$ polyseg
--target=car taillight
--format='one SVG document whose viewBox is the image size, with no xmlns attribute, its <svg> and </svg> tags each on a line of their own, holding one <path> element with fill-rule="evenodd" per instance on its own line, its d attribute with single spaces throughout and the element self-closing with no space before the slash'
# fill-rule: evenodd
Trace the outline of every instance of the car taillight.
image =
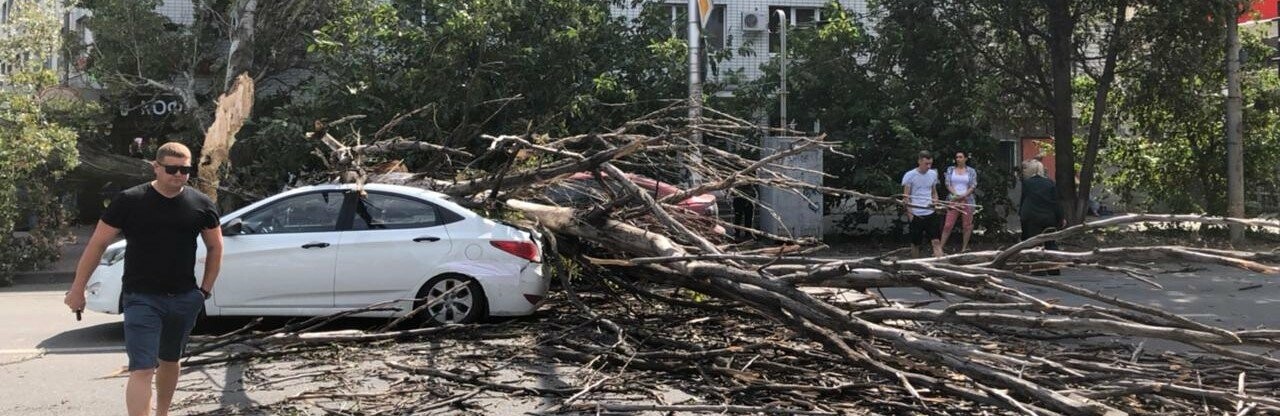
<svg viewBox="0 0 1280 416">
<path fill-rule="evenodd" d="M 526 241 L 490 241 L 491 245 L 503 251 L 531 262 L 539 262 L 539 254 L 537 245 L 532 242 Z"/>
</svg>

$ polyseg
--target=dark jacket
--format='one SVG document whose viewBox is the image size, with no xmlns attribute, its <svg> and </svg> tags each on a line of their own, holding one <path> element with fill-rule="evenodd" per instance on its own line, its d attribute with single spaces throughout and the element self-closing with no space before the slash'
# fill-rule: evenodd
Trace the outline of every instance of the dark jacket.
<svg viewBox="0 0 1280 416">
<path fill-rule="evenodd" d="M 1055 226 L 1063 220 L 1064 216 L 1062 208 L 1057 201 L 1055 183 L 1051 180 L 1042 176 L 1034 176 L 1023 180 L 1019 211 L 1020 218 L 1024 221 L 1035 219 L 1040 222 L 1052 221 Z"/>
</svg>

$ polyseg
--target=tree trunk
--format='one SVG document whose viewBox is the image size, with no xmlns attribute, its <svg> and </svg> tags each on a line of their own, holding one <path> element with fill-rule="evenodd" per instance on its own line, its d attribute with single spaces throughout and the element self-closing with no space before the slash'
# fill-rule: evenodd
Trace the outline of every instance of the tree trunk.
<svg viewBox="0 0 1280 416">
<path fill-rule="evenodd" d="M 215 118 L 213 123 L 206 132 L 200 159 L 198 188 L 216 202 L 224 165 L 228 165 L 230 148 L 234 145 L 236 135 L 251 113 L 254 100 L 254 81 L 246 74 L 242 74 L 235 81 L 231 90 L 219 97 L 216 104 Z"/>
<path fill-rule="evenodd" d="M 1051 64 L 1053 94 L 1051 98 L 1056 169 L 1056 184 L 1059 203 L 1063 206 L 1067 220 L 1073 223 L 1082 222 L 1083 217 L 1077 209 L 1077 196 L 1075 190 L 1075 177 L 1073 140 L 1074 132 L 1072 81 L 1072 63 L 1073 49 L 1072 40 L 1074 25 L 1071 15 L 1070 0 L 1048 0 L 1049 34 L 1049 49 Z"/>
<path fill-rule="evenodd" d="M 1102 134 L 1103 120 L 1106 114 L 1108 101 L 1107 97 L 1115 79 L 1115 69 L 1123 35 L 1122 30 L 1126 21 L 1127 1 L 1122 1 L 1117 5 L 1116 14 L 1113 23 L 1103 70 L 1096 87 L 1093 110 L 1090 126 L 1085 156 L 1080 173 L 1078 200 L 1076 208 L 1081 223 L 1089 210 L 1090 196 Z"/>
<path fill-rule="evenodd" d="M 131 186 L 155 179 L 152 168 L 146 161 L 136 158 L 111 153 L 104 149 L 81 144 L 78 148 L 80 162 L 71 175 L 73 179 L 89 181 L 108 181 L 117 182 L 121 185 Z"/>
<path fill-rule="evenodd" d="M 1239 54 L 1240 48 L 1238 29 L 1238 14 L 1235 9 L 1236 5 L 1232 3 L 1231 13 L 1227 13 L 1227 44 L 1226 63 L 1228 96 L 1226 102 L 1226 133 L 1228 194 L 1228 217 L 1244 218 L 1243 162 L 1242 141 L 1242 104 Z M 1244 228 L 1238 225 L 1231 225 L 1230 230 L 1231 244 L 1241 244 L 1244 238 Z"/>
<path fill-rule="evenodd" d="M 253 44 L 254 40 L 257 0 L 245 0 L 239 9 L 235 9 L 237 14 L 233 17 L 235 26 L 229 40 L 230 41 L 226 71 L 224 77 L 224 92 L 231 90 L 234 80 L 240 73 L 248 71 L 252 68 L 254 59 L 253 52 Z"/>
<path fill-rule="evenodd" d="M 217 202 L 217 192 L 225 172 L 224 166 L 229 167 L 229 152 L 235 141 L 235 135 L 251 113 L 254 97 L 254 81 L 248 74 L 253 62 L 253 53 L 254 29 L 257 0 L 245 0 L 234 12 L 233 21 L 235 25 L 230 37 L 227 65 L 224 81 L 224 93 L 218 100 L 213 124 L 208 127 L 201 151 L 200 167 L 202 171 L 198 185 L 201 191 Z"/>
</svg>

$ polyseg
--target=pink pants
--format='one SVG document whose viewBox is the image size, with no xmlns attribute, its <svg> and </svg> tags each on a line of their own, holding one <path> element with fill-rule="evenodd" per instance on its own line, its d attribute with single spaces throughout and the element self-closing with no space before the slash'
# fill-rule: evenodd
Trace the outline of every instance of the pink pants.
<svg viewBox="0 0 1280 416">
<path fill-rule="evenodd" d="M 966 233 L 971 233 L 973 229 L 973 220 L 974 210 L 973 206 L 964 206 L 962 211 L 961 209 L 957 208 L 948 209 L 946 215 L 942 233 L 943 236 L 949 236 L 953 229 L 957 218 L 957 216 L 963 215 L 963 231 Z"/>
</svg>

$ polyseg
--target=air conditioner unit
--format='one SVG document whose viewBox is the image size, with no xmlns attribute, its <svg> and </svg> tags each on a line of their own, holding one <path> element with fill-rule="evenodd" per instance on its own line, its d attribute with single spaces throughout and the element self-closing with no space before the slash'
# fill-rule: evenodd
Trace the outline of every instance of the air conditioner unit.
<svg viewBox="0 0 1280 416">
<path fill-rule="evenodd" d="M 766 30 L 769 22 L 768 17 L 764 12 L 754 11 L 749 11 L 742 14 L 742 30 L 745 32 L 757 32 Z"/>
</svg>

